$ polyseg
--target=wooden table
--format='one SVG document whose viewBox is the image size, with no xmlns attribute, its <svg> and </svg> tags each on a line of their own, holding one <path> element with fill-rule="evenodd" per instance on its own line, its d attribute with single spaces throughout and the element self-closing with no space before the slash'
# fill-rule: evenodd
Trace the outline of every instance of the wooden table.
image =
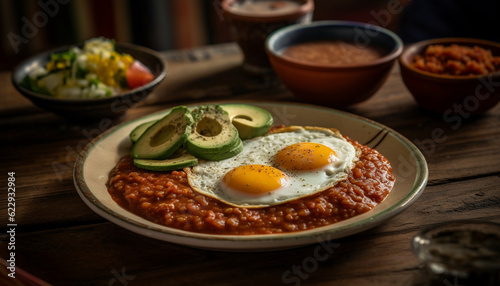
<svg viewBox="0 0 500 286">
<path fill-rule="evenodd" d="M 90 140 L 109 127 L 96 123 L 82 124 L 72 123 L 36 107 L 14 90 L 10 83 L 10 72 L 0 73 L 0 116 L 2 155 L 1 164 L 2 191 L 0 198 L 1 243 L 0 257 L 7 260 L 9 256 L 8 245 L 7 184 L 8 172 L 16 172 L 15 255 L 18 276 L 22 269 L 53 285 L 420 285 L 425 282 L 422 263 L 412 254 L 410 242 L 418 230 L 433 223 L 459 219 L 479 219 L 500 222 L 500 105 L 483 115 L 472 119 L 448 122 L 440 116 L 428 113 L 418 108 L 400 78 L 396 65 L 388 80 L 373 98 L 346 110 L 389 126 L 420 146 L 427 159 L 430 173 L 427 187 L 421 197 L 405 211 L 376 228 L 334 241 L 336 248 L 325 261 L 318 262 L 313 272 L 302 272 L 293 283 L 283 279 L 284 273 L 302 265 L 314 252 L 317 245 L 306 246 L 297 249 L 259 253 L 229 253 L 195 249 L 152 239 L 130 232 L 98 216 L 85 205 L 78 195 L 73 184 L 72 170 L 77 154 Z M 114 121 L 113 126 L 177 104 L 223 99 L 294 100 L 293 96 L 274 78 L 260 79 L 248 77 L 240 71 L 241 54 L 234 44 L 228 44 L 192 50 L 165 52 L 164 56 L 169 65 L 167 78 L 151 96 L 130 110 L 125 117 Z M 436 132 L 443 129 L 443 136 L 435 137 Z"/>
</svg>

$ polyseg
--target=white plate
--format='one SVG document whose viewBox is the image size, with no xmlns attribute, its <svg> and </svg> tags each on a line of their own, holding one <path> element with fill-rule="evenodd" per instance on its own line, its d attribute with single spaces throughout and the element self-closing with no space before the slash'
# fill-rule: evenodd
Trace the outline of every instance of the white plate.
<svg viewBox="0 0 500 286">
<path fill-rule="evenodd" d="M 110 170 L 114 167 L 120 158 L 129 152 L 131 145 L 128 135 L 138 124 L 164 116 L 169 110 L 162 111 L 115 127 L 96 138 L 81 152 L 76 162 L 74 170 L 74 183 L 79 194 L 85 203 L 96 213 L 115 224 L 142 235 L 174 243 L 201 248 L 234 251 L 272 250 L 295 247 L 343 237 L 367 230 L 385 221 L 401 212 L 417 199 L 427 185 L 428 169 L 424 156 L 411 142 L 393 130 L 374 121 L 341 111 L 315 106 L 280 102 L 268 103 L 250 103 L 268 110 L 273 116 L 276 124 L 331 127 L 339 129 L 341 133 L 360 143 L 376 149 L 390 161 L 396 178 L 396 182 L 391 192 L 383 202 L 368 212 L 335 224 L 306 231 L 282 234 L 236 236 L 238 235 L 214 235 L 189 232 L 171 228 L 156 224 L 131 213 L 114 202 L 107 190 L 106 184 Z"/>
</svg>

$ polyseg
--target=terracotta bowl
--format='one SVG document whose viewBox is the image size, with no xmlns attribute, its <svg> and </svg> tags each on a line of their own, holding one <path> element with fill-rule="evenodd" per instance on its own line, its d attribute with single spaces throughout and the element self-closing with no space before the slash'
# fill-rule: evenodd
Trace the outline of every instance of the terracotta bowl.
<svg viewBox="0 0 500 286">
<path fill-rule="evenodd" d="M 130 54 L 135 59 L 140 61 L 149 68 L 155 77 L 151 82 L 145 85 L 107 98 L 91 99 L 65 99 L 57 98 L 38 93 L 28 89 L 21 85 L 22 80 L 29 74 L 32 69 L 41 66 L 45 66 L 50 59 L 51 54 L 67 50 L 71 46 L 66 46 L 42 53 L 25 60 L 14 68 L 11 79 L 13 85 L 20 93 L 39 107 L 54 113 L 65 118 L 77 121 L 95 121 L 107 118 L 111 119 L 119 117 L 125 114 L 127 110 L 138 102 L 146 98 L 151 92 L 166 76 L 166 67 L 160 55 L 156 52 L 147 48 L 130 44 L 122 43 L 116 43 L 115 47 L 118 52 Z"/>
<path fill-rule="evenodd" d="M 266 42 L 266 49 L 273 68 L 279 78 L 287 88 L 299 98 L 304 101 L 330 107 L 343 107 L 362 102 L 372 96 L 381 86 L 385 81 L 395 61 L 402 51 L 402 42 L 398 36 L 392 32 L 381 27 L 362 23 L 343 21 L 320 21 L 307 24 L 299 24 L 283 28 L 270 35 Z M 317 41 L 338 41 L 349 42 L 361 47 L 375 47 L 383 51 L 382 57 L 370 62 L 336 65 L 329 65 L 303 62 L 282 56 L 282 50 L 295 44 L 306 42 L 315 42 Z"/>
<path fill-rule="evenodd" d="M 237 42 L 244 55 L 243 68 L 246 72 L 253 74 L 260 74 L 272 72 L 272 69 L 264 47 L 266 39 L 272 32 L 280 28 L 294 24 L 301 23 L 306 23 L 311 21 L 314 8 L 314 0 L 293 0 L 301 5 L 298 8 L 285 13 L 277 14 L 263 14 L 246 12 L 246 13 L 238 12 L 233 8 L 246 0 L 223 0 L 221 4 L 224 18 L 227 22 L 233 39 Z"/>
<path fill-rule="evenodd" d="M 417 69 L 410 64 L 416 55 L 423 54 L 429 45 L 439 44 L 448 45 L 455 44 L 472 47 L 477 46 L 491 50 L 494 56 L 500 56 L 500 44 L 484 40 L 465 38 L 442 38 L 418 42 L 410 45 L 405 48 L 399 60 L 402 78 L 404 83 L 415 99 L 418 105 L 433 112 L 447 114 L 459 114 L 463 115 L 483 113 L 495 106 L 500 100 L 500 72 L 479 76 L 465 76 L 443 75 L 435 74 Z"/>
</svg>

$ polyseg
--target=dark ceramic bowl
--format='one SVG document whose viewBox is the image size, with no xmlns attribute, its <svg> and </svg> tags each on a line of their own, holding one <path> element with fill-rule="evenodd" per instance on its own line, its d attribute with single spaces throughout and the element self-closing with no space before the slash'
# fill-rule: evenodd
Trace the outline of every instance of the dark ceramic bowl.
<svg viewBox="0 0 500 286">
<path fill-rule="evenodd" d="M 232 7 L 240 4 L 247 0 L 223 0 L 221 4 L 224 13 L 223 16 L 227 20 L 230 31 L 233 38 L 238 44 L 244 54 L 243 69 L 252 74 L 259 74 L 273 72 L 264 47 L 266 40 L 270 33 L 280 28 L 294 24 L 301 23 L 306 23 L 311 21 L 314 8 L 314 4 L 313 0 L 294 0 L 301 5 L 297 9 L 286 13 L 275 15 L 268 15 L 245 13 L 236 13 Z"/>
<path fill-rule="evenodd" d="M 344 107 L 364 101 L 373 95 L 386 80 L 392 67 L 402 50 L 402 43 L 399 37 L 391 31 L 378 26 L 361 23 L 344 21 L 321 21 L 308 24 L 298 24 L 283 28 L 271 34 L 266 42 L 266 49 L 272 65 L 277 75 L 286 87 L 299 98 L 307 102 L 333 107 Z M 331 65 L 304 62 L 282 56 L 282 50 L 292 45 L 307 42 L 315 42 L 317 41 L 336 41 L 349 42 L 359 47 L 373 47 L 383 51 L 382 56 L 376 60 L 362 63 Z"/>
<path fill-rule="evenodd" d="M 411 64 L 415 56 L 424 53 L 426 48 L 430 45 L 441 44 L 445 46 L 455 44 L 472 47 L 477 46 L 482 48 L 491 50 L 494 56 L 500 56 L 500 44 L 484 40 L 465 38 L 442 38 L 418 42 L 410 45 L 405 48 L 399 60 L 402 78 L 404 83 L 415 99 L 418 105 L 426 109 L 437 113 L 450 114 L 478 114 L 483 113 L 495 106 L 500 100 L 500 88 L 498 84 L 500 81 L 500 72 L 491 73 L 487 75 L 475 76 L 440 75 L 420 70 L 412 66 Z"/>
<path fill-rule="evenodd" d="M 166 68 L 164 63 L 159 54 L 149 49 L 142 47 L 129 44 L 118 43 L 115 45 L 117 52 L 130 54 L 133 58 L 140 61 L 151 70 L 155 77 L 151 82 L 145 85 L 107 98 L 93 99 L 64 99 L 56 98 L 35 92 L 20 85 L 21 81 L 28 75 L 31 70 L 40 66 L 45 66 L 50 59 L 51 54 L 66 50 L 71 46 L 68 46 L 48 51 L 25 60 L 14 68 L 11 79 L 14 86 L 20 93 L 41 108 L 52 112 L 66 118 L 79 121 L 96 120 L 107 118 L 115 118 L 121 116 L 133 105 L 147 97 L 150 93 L 166 76 Z"/>
</svg>

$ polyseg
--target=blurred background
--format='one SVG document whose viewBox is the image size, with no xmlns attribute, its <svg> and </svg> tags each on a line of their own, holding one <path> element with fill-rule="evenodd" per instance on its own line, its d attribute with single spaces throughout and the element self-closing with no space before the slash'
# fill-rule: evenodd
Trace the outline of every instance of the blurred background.
<svg viewBox="0 0 500 286">
<path fill-rule="evenodd" d="M 175 49 L 186 49 L 206 45 L 230 42 L 231 40 L 220 6 L 221 0 L 0 0 L 0 45 L 2 50 L 0 56 L 0 70 L 8 70 L 25 58 L 41 51 L 63 45 L 79 43 L 93 37 L 103 36 L 121 42 L 128 42 L 141 45 L 160 51 Z M 403 41 L 413 41 L 438 36 L 473 36 L 499 40 L 500 16 L 499 18 L 500 0 L 412 0 L 333 0 L 315 0 L 314 20 L 351 20 L 374 24 L 387 28 L 403 35 Z M 402 27 L 401 20 L 403 15 L 407 15 Z M 472 26 L 484 28 L 467 30 Z M 441 19 L 447 13 L 451 18 Z M 459 32 L 451 32 L 454 28 Z M 406 12 L 413 9 L 413 13 Z M 461 13 L 468 13 L 466 17 Z"/>
<path fill-rule="evenodd" d="M 220 7 L 220 0 L 0 0 L 0 43 L 2 50 L 0 57 L 0 70 L 7 70 L 28 56 L 61 45 L 80 43 L 89 38 L 100 36 L 108 37 L 120 42 L 129 42 L 145 46 L 159 51 L 175 49 L 184 49 L 211 44 L 225 43 L 231 41 Z M 369 12 L 387 9 L 385 0 L 315 0 L 316 9 L 313 20 L 344 19 L 367 22 L 376 20 Z M 394 30 L 396 17 L 386 25 Z"/>
</svg>

